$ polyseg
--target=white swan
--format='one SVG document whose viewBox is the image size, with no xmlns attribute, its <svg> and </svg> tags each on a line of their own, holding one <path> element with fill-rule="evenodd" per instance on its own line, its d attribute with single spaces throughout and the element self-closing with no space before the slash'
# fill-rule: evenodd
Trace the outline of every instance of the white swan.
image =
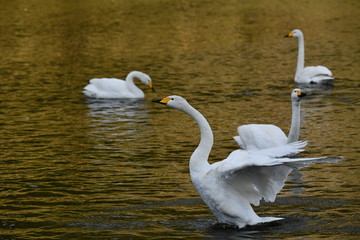
<svg viewBox="0 0 360 240">
<path fill-rule="evenodd" d="M 139 79 L 142 83 L 146 85 L 154 91 L 151 78 L 146 74 L 139 71 L 131 71 L 127 76 L 125 81 L 120 79 L 112 78 L 95 78 L 90 80 L 90 84 L 84 87 L 83 93 L 87 96 L 93 98 L 144 98 L 144 92 L 133 83 L 135 78 Z"/>
<path fill-rule="evenodd" d="M 241 228 L 247 225 L 252 225 L 260 223 L 274 221 L 282 219 L 274 217 L 259 217 L 252 208 L 250 204 L 259 205 L 261 199 L 268 201 L 274 201 L 278 192 L 282 189 L 289 173 L 294 169 L 303 167 L 313 162 L 320 161 L 321 158 L 281 158 L 281 156 L 302 151 L 302 147 L 306 146 L 306 142 L 297 142 L 274 148 L 259 150 L 238 150 L 234 151 L 224 160 L 211 164 L 207 162 L 213 143 L 213 134 L 209 124 L 202 114 L 195 109 L 182 97 L 173 95 L 155 101 L 184 112 L 191 116 L 197 123 L 200 129 L 200 142 L 198 146 L 191 156 L 189 165 L 191 179 L 196 189 L 218 220 L 219 222 L 236 225 Z"/>
<path fill-rule="evenodd" d="M 258 149 L 262 149 L 285 145 L 285 144 L 294 142 L 299 140 L 300 130 L 300 101 L 302 97 L 307 95 L 300 89 L 295 89 L 291 92 L 292 112 L 292 118 L 291 125 L 288 137 L 285 134 L 280 128 L 274 125 L 268 124 L 254 124 L 242 125 L 238 127 L 238 136 L 233 136 L 234 140 L 238 143 L 241 148 L 245 150 Z"/>
<path fill-rule="evenodd" d="M 303 34 L 300 30 L 296 29 L 284 36 L 287 37 L 293 37 L 298 39 L 298 58 L 295 76 L 294 80 L 298 83 L 302 83 L 306 84 L 313 83 L 325 83 L 329 81 L 334 79 L 331 71 L 327 68 L 323 66 L 312 66 L 304 67 L 304 59 L 305 55 L 304 50 L 305 52 L 304 45 L 304 38 Z"/>
</svg>

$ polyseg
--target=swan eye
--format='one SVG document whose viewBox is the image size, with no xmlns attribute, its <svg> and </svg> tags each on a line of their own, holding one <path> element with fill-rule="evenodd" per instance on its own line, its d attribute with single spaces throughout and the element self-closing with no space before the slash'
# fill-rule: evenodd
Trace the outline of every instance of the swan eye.
<svg viewBox="0 0 360 240">
<path fill-rule="evenodd" d="M 171 100 L 174 100 L 174 98 L 171 98 Z"/>
</svg>

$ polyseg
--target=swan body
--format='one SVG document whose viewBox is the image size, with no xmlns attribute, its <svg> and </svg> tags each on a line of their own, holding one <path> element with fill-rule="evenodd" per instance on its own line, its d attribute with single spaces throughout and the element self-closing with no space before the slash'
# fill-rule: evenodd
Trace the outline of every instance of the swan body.
<svg viewBox="0 0 360 240">
<path fill-rule="evenodd" d="M 249 124 L 243 125 L 238 127 L 238 136 L 233 137 L 236 142 L 237 142 L 241 149 L 246 150 L 252 150 L 269 148 L 283 145 L 287 143 L 287 137 L 283 131 L 278 127 L 274 125 L 268 124 Z"/>
<path fill-rule="evenodd" d="M 191 116 L 197 123 L 200 129 L 200 142 L 198 146 L 191 156 L 189 166 L 191 179 L 197 191 L 221 224 L 224 223 L 235 225 L 241 228 L 247 225 L 254 225 L 260 223 L 280 220 L 283 218 L 273 217 L 260 217 L 254 211 L 251 204 L 258 206 L 262 200 L 273 202 L 277 194 L 283 187 L 287 177 L 292 170 L 300 168 L 317 161 L 322 161 L 323 158 L 291 158 L 281 157 L 286 155 L 301 152 L 302 148 L 306 146 L 307 142 L 296 142 L 273 148 L 258 150 L 235 150 L 224 160 L 211 164 L 208 163 L 208 158 L 213 145 L 213 134 L 209 124 L 202 114 L 194 109 L 184 98 L 174 95 L 153 102 L 165 104 L 168 106 L 184 112 Z"/>
<path fill-rule="evenodd" d="M 139 79 L 142 83 L 146 85 L 154 91 L 151 78 L 147 74 L 137 71 L 132 71 L 126 77 L 125 81 L 120 79 L 112 78 L 94 78 L 90 80 L 88 85 L 84 87 L 83 93 L 88 97 L 93 98 L 144 98 L 144 92 L 133 83 L 135 78 Z"/>
<path fill-rule="evenodd" d="M 319 83 L 326 83 L 329 81 L 334 79 L 331 71 L 327 68 L 323 66 L 312 66 L 304 67 L 305 50 L 304 47 L 304 38 L 303 34 L 300 29 L 296 29 L 284 36 L 287 37 L 293 37 L 298 39 L 298 58 L 295 76 L 294 80 L 298 83 L 308 84 Z"/>
<path fill-rule="evenodd" d="M 307 95 L 300 89 L 294 89 L 291 94 L 292 110 L 292 118 L 289 136 L 286 136 L 284 132 L 278 127 L 274 125 L 268 124 L 253 124 L 243 125 L 238 127 L 238 136 L 233 136 L 234 140 L 239 144 L 240 148 L 247 150 L 251 150 L 262 149 L 280 146 L 284 145 L 288 143 L 294 142 L 299 140 L 300 132 L 300 101 L 302 97 Z"/>
</svg>

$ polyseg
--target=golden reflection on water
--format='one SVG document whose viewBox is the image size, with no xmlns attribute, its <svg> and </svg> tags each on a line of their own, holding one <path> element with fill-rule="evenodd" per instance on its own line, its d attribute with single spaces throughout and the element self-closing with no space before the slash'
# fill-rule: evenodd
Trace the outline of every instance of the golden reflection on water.
<svg viewBox="0 0 360 240">
<path fill-rule="evenodd" d="M 215 143 L 210 162 L 221 160 L 238 147 L 232 139 L 238 125 L 252 123 L 271 123 L 281 127 L 287 134 L 290 123 L 290 90 L 296 86 L 292 80 L 296 64 L 297 44 L 294 39 L 283 39 L 284 35 L 296 27 L 302 29 L 305 35 L 306 63 L 312 65 L 322 64 L 332 70 L 336 79 L 334 86 L 327 89 L 306 89 L 310 94 L 303 102 L 303 120 L 301 138 L 310 142 L 303 156 L 342 155 L 347 159 L 339 164 L 320 164 L 301 170 L 302 182 L 291 179 L 280 195 L 280 200 L 273 205 L 265 205 L 256 211 L 293 218 L 300 218 L 304 225 L 319 226 L 329 232 L 299 227 L 291 230 L 285 223 L 276 231 L 267 229 L 252 237 L 282 237 L 307 236 L 311 238 L 335 236 L 350 237 L 357 232 L 338 230 L 333 226 L 342 221 L 340 226 L 355 225 L 351 212 L 357 212 L 356 201 L 358 193 L 359 121 L 355 120 L 359 113 L 359 97 L 357 93 L 360 77 L 358 67 L 360 52 L 359 2 L 354 0 L 287 1 L 172 1 L 168 0 L 132 1 L 69 1 L 10 1 L 2 3 L 0 19 L 0 64 L 1 148 L 0 179 L 3 229 L 6 235 L 22 238 L 62 236 L 66 238 L 87 239 L 94 236 L 109 237 L 179 236 L 183 237 L 216 236 L 217 232 L 206 231 L 214 219 L 193 188 L 188 175 L 188 159 L 198 142 L 199 134 L 197 127 L 191 118 L 180 112 L 153 104 L 149 100 L 173 94 L 182 95 L 208 119 L 214 131 Z M 113 77 L 124 78 L 131 70 L 141 70 L 152 77 L 157 93 L 140 86 L 146 93 L 145 100 L 131 102 L 86 100 L 80 93 L 91 77 Z M 330 222 L 328 228 L 316 220 L 315 214 Z M 231 235 L 231 230 L 220 233 Z M 316 206 L 315 202 L 321 202 L 323 206 Z"/>
</svg>

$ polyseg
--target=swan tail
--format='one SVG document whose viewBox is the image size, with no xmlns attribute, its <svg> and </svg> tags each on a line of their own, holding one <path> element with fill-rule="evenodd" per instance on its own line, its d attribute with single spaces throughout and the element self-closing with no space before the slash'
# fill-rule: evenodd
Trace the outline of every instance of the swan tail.
<svg viewBox="0 0 360 240">
<path fill-rule="evenodd" d="M 264 223 L 272 222 L 282 220 L 285 218 L 271 217 L 257 217 L 259 218 L 255 221 L 253 221 L 250 223 L 239 222 L 236 224 L 239 229 L 243 228 L 247 226 L 251 226 Z"/>
<path fill-rule="evenodd" d="M 259 223 L 263 223 L 277 221 L 282 220 L 285 218 L 271 217 L 260 217 L 260 219 Z"/>
<path fill-rule="evenodd" d="M 88 97 L 96 97 L 96 92 L 95 94 L 96 88 L 96 87 L 90 84 L 86 86 L 86 88 L 85 86 L 83 91 L 82 93 Z"/>
</svg>

